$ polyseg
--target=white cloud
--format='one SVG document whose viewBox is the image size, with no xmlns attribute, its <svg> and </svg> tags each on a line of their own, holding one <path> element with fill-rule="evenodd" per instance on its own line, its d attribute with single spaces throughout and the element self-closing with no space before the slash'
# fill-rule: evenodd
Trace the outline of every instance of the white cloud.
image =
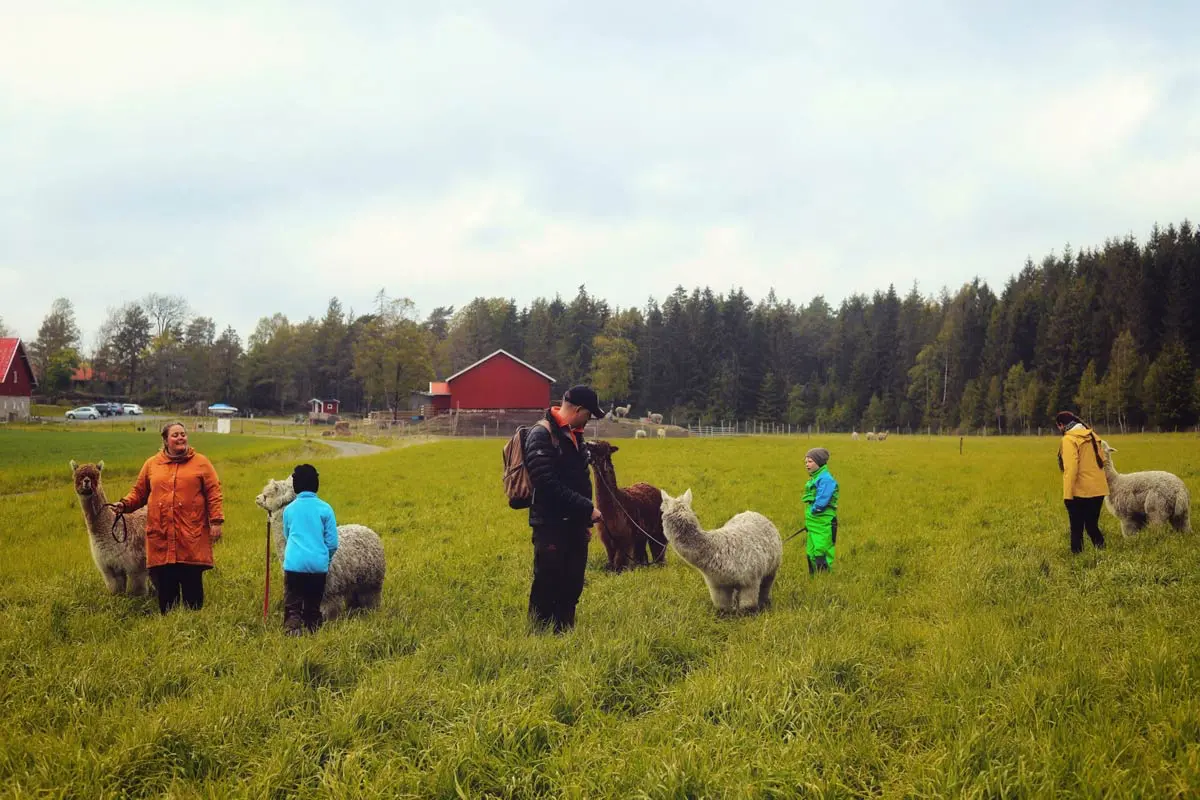
<svg viewBox="0 0 1200 800">
<path fill-rule="evenodd" d="M 1195 214 L 1200 69 L 1182 32 L 1199 12 L 1150 13 L 1061 7 L 1031 13 L 925 3 L 856 2 L 838 8 L 762 2 L 740 7 L 615 3 L 570 9 L 538 0 L 475 8 L 365 2 L 337 6 L 18 2 L 0 4 L 0 317 L 30 337 L 56 295 L 73 298 L 85 331 L 99 326 L 105 307 L 151 291 L 185 293 L 196 310 L 249 334 L 257 317 L 280 311 L 295 319 L 320 314 L 331 295 L 362 311 L 379 288 L 412 297 L 421 308 L 464 304 L 476 295 L 573 295 L 580 283 L 617 305 L 639 304 L 682 283 L 807 299 L 907 286 L 917 277 L 928 291 L 981 276 L 994 284 L 1067 240 L 1081 247 Z"/>
</svg>

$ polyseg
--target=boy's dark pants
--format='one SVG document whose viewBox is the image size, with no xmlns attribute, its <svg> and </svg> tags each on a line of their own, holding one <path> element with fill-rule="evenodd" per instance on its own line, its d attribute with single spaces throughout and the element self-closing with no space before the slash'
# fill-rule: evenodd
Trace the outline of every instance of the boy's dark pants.
<svg viewBox="0 0 1200 800">
<path fill-rule="evenodd" d="M 318 629 L 323 622 L 321 607 L 328 573 L 308 573 L 285 571 L 284 604 L 284 631 L 297 631 L 304 626 L 310 633 Z"/>
<path fill-rule="evenodd" d="M 556 634 L 574 627 L 577 604 L 583 590 L 589 537 L 587 528 L 580 526 L 537 526 L 532 529 L 534 552 L 533 578 L 528 609 L 530 620 L 538 627 L 552 626 Z"/>
<path fill-rule="evenodd" d="M 182 564 L 175 563 L 152 567 L 148 571 L 156 592 L 161 615 L 165 614 L 180 603 L 181 596 L 185 607 L 192 611 L 202 609 L 204 598 L 202 576 L 207 567 L 202 565 Z"/>
</svg>

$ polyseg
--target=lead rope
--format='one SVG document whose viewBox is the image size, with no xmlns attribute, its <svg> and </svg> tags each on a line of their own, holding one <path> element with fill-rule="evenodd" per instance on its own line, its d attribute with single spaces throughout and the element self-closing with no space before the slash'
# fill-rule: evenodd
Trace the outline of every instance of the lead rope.
<svg viewBox="0 0 1200 800">
<path fill-rule="evenodd" d="M 266 556 L 264 586 L 263 617 L 264 622 L 267 621 L 269 610 L 270 574 L 271 570 L 270 555 L 271 538 L 270 523 L 270 513 L 268 510 L 266 522 Z"/>
<path fill-rule="evenodd" d="M 106 503 L 105 507 L 114 511 L 114 517 L 112 527 L 110 530 L 110 536 L 116 544 L 123 545 L 129 540 L 128 523 L 125 517 L 125 513 L 118 504 L 110 503 Z M 118 539 L 115 532 L 119 523 L 121 524 L 123 532 L 123 538 Z"/>
</svg>

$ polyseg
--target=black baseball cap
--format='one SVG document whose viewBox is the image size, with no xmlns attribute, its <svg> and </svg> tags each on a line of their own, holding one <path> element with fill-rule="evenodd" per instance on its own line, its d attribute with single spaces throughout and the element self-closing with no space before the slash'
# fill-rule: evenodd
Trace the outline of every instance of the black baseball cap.
<svg viewBox="0 0 1200 800">
<path fill-rule="evenodd" d="M 599 419 L 605 416 L 605 412 L 600 408 L 596 392 L 586 385 L 576 385 L 567 390 L 564 396 L 565 401 L 588 410 L 593 418 Z"/>
</svg>

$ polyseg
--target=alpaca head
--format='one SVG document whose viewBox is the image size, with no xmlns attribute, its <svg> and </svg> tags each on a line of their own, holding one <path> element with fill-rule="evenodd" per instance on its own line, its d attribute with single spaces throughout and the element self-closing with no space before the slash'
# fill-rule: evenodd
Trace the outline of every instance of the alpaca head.
<svg viewBox="0 0 1200 800">
<path fill-rule="evenodd" d="M 681 496 L 673 498 L 666 491 L 662 491 L 661 509 L 664 526 L 664 532 L 670 527 L 669 523 L 678 523 L 693 524 L 697 522 L 696 516 L 691 507 L 692 499 L 692 493 L 689 487 Z"/>
<path fill-rule="evenodd" d="M 73 473 L 74 484 L 76 493 L 81 496 L 88 497 L 100 488 L 101 483 L 100 474 L 104 465 L 103 459 L 95 464 L 89 463 L 80 464 L 72 459 L 69 463 Z"/>
<path fill-rule="evenodd" d="M 604 440 L 593 440 L 585 443 L 590 463 L 596 469 L 611 475 L 613 468 L 611 454 L 617 452 L 619 448 Z"/>
<path fill-rule="evenodd" d="M 284 480 L 269 480 L 263 490 L 255 499 L 256 505 L 269 512 L 279 511 L 295 499 L 295 493 L 293 489 L 291 476 Z"/>
<path fill-rule="evenodd" d="M 1117 448 L 1112 447 L 1106 440 L 1100 439 L 1100 447 L 1105 456 L 1105 462 L 1110 464 L 1112 463 L 1111 454 L 1117 452 Z"/>
</svg>

